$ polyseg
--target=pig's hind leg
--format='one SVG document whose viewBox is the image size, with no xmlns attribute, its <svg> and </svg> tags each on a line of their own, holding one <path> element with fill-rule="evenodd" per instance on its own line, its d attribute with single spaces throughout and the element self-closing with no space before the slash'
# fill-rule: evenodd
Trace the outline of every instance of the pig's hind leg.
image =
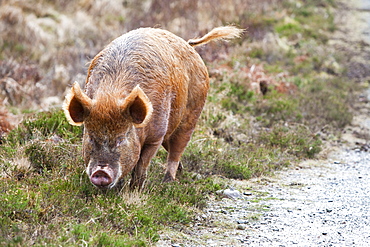
<svg viewBox="0 0 370 247">
<path fill-rule="evenodd" d="M 186 136 L 178 135 L 175 136 L 169 141 L 164 145 L 167 151 L 168 151 L 167 164 L 167 168 L 166 173 L 163 180 L 165 182 L 170 182 L 175 180 L 176 178 L 176 173 L 179 168 L 180 164 L 180 159 L 190 139 L 191 133 L 190 134 L 188 138 Z"/>
<path fill-rule="evenodd" d="M 191 84 L 193 88 L 189 88 L 190 91 L 198 93 L 190 94 L 189 97 L 186 112 L 183 117 L 181 123 L 167 141 L 164 142 L 163 145 L 168 152 L 167 164 L 167 168 L 165 176 L 163 181 L 166 182 L 174 181 L 176 178 L 176 173 L 179 168 L 180 164 L 180 159 L 187 145 L 190 140 L 195 127 L 204 105 L 208 87 L 208 81 L 199 80 L 201 83 L 193 83 Z"/>
<path fill-rule="evenodd" d="M 175 131 L 167 142 L 163 145 L 168 152 L 167 165 L 166 173 L 163 182 L 169 182 L 176 180 L 176 173 L 179 168 L 181 169 L 180 159 L 188 143 L 189 142 L 195 126 L 195 123 L 190 126 L 184 126 L 188 128 L 179 128 Z"/>
</svg>

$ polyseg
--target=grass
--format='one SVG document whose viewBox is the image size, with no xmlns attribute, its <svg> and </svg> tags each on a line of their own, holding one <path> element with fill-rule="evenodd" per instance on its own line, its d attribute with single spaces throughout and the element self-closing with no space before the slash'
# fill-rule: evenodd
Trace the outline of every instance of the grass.
<svg viewBox="0 0 370 247">
<path fill-rule="evenodd" d="M 300 156 L 309 157 L 318 151 L 319 145 L 314 138 L 310 141 L 292 132 L 279 129 L 260 135 L 258 141 L 251 143 L 220 137 L 210 137 L 199 128 L 183 157 L 183 161 L 187 169 L 180 174 L 178 183 L 162 184 L 163 169 L 160 164 L 165 162 L 165 151 L 162 149 L 152 163 L 148 185 L 142 193 L 129 192 L 125 186 L 121 191 L 99 191 L 92 186 L 84 171 L 80 145 L 82 133 L 81 127 L 69 126 L 61 110 L 54 110 L 33 115 L 8 134 L 0 150 L 0 157 L 4 176 L 0 183 L 3 196 L 0 200 L 1 214 L 1 226 L 0 244 L 5 245 L 77 245 L 86 243 L 95 246 L 115 245 L 142 246 L 155 242 L 159 239 L 158 230 L 176 224 L 188 224 L 197 208 L 202 209 L 206 204 L 207 195 L 221 189 L 225 185 L 214 182 L 211 175 L 215 175 L 238 179 L 245 179 L 267 173 L 288 165 L 291 160 Z M 24 158 L 22 167 L 19 163 L 19 157 Z M 301 130 L 293 132 L 305 135 L 306 133 Z"/>
<path fill-rule="evenodd" d="M 24 113 L 24 121 L 1 139 L 0 152 L 0 246 L 79 246 L 151 246 L 158 241 L 160 231 L 168 227 L 180 229 L 189 224 L 197 212 L 206 206 L 208 196 L 225 187 L 227 179 L 247 179 L 269 174 L 302 160 L 314 158 L 322 150 L 322 141 L 318 133 L 324 128 L 336 134 L 352 120 L 351 108 L 357 86 L 345 76 L 345 55 L 329 46 L 327 42 L 335 29 L 334 14 L 335 2 L 330 0 L 300 1 L 246 1 L 218 2 L 217 10 L 203 12 L 214 7 L 214 1 L 202 1 L 198 4 L 177 2 L 170 5 L 167 0 L 154 1 L 144 9 L 142 3 L 122 5 L 112 1 L 104 7 L 92 1 L 77 2 L 73 1 L 42 1 L 48 8 L 41 10 L 39 6 L 6 0 L 1 3 L 0 22 L 7 27 L 0 43 L 0 79 L 7 78 L 2 82 L 1 102 L 7 102 L 13 113 Z M 99 191 L 92 186 L 84 171 L 81 148 L 82 128 L 69 125 L 59 107 L 36 113 L 34 109 L 43 106 L 45 97 L 56 95 L 61 99 L 66 87 L 74 80 L 83 80 L 86 70 L 84 64 L 110 41 L 126 30 L 137 27 L 138 23 L 144 26 L 159 24 L 187 39 L 204 33 L 214 26 L 233 23 L 249 29 L 244 37 L 231 45 L 211 44 L 198 50 L 210 70 L 211 84 L 207 102 L 192 138 L 182 158 L 183 169 L 176 183 L 162 184 L 166 151 L 161 148 L 151 163 L 147 185 L 142 192 L 130 191 L 124 186 L 121 190 Z M 74 9 L 80 9 L 78 16 L 73 14 Z M 257 213 L 250 218 L 258 221 Z M 31 18 L 40 18 L 34 24 Z M 84 25 L 71 25 L 71 21 Z"/>
<path fill-rule="evenodd" d="M 158 240 L 158 231 L 165 226 L 172 224 L 185 224 L 190 221 L 195 209 L 204 207 L 208 193 L 220 189 L 221 184 L 214 184 L 212 180 L 208 178 L 195 180 L 191 175 L 184 173 L 179 183 L 162 184 L 159 176 L 150 178 L 151 183 L 142 194 L 137 192 L 129 192 L 126 187 L 120 191 L 99 191 L 93 187 L 85 174 L 81 154 L 81 147 L 75 143 L 81 142 L 81 128 L 68 125 L 61 109 L 52 112 L 42 113 L 24 121 L 20 126 L 9 134 L 0 150 L 0 156 L 3 172 L 7 175 L 0 180 L 0 187 L 3 195 L 0 200 L 1 214 L 1 230 L 0 241 L 1 245 L 77 245 L 86 243 L 95 246 L 117 245 L 122 246 L 128 245 L 143 246 Z M 15 164 L 20 155 L 25 157 L 28 161 L 29 167 L 19 167 Z M 153 164 L 155 170 L 150 172 L 164 173 L 159 165 Z"/>
</svg>

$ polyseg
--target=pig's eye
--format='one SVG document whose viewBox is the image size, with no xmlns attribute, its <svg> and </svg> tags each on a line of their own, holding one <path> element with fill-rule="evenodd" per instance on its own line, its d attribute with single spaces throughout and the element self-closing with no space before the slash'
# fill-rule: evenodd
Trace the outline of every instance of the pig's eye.
<svg viewBox="0 0 370 247">
<path fill-rule="evenodd" d="M 119 137 L 118 136 L 116 143 L 117 147 L 121 145 L 124 145 L 127 141 L 127 139 L 123 136 Z"/>
<path fill-rule="evenodd" d="M 92 145 L 95 145 L 95 143 L 94 139 L 93 139 L 90 137 L 87 138 L 88 142 Z"/>
</svg>

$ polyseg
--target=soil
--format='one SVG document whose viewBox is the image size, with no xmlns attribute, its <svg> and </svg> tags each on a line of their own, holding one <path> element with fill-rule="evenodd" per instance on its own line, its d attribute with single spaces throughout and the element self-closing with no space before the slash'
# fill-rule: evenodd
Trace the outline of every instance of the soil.
<svg viewBox="0 0 370 247">
<path fill-rule="evenodd" d="M 293 168 L 277 172 L 274 177 L 268 177 L 245 181 L 229 180 L 230 189 L 218 192 L 225 198 L 221 199 L 219 194 L 209 200 L 208 207 L 198 214 L 196 220 L 187 226 L 163 232 L 157 246 L 369 246 L 370 242 L 370 125 L 370 89 L 359 96 L 352 125 L 344 129 L 340 140 L 329 142 L 325 152 L 324 159 L 305 161 Z M 338 32 L 332 37 L 329 43 L 339 49 L 347 49 L 349 54 L 348 63 L 348 76 L 360 83 L 366 83 L 370 77 L 370 66 L 368 61 L 370 57 L 370 0 L 361 1 L 357 0 L 345 4 L 338 10 L 337 21 L 343 24 Z"/>
</svg>

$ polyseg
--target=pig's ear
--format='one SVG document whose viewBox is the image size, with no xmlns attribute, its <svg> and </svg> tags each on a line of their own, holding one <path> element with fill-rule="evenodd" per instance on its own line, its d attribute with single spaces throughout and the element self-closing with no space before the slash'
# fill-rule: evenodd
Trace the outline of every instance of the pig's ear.
<svg viewBox="0 0 370 247">
<path fill-rule="evenodd" d="M 143 91 L 138 84 L 132 91 L 129 96 L 128 95 L 122 104 L 121 103 L 121 108 L 123 111 L 128 113 L 131 118 L 134 125 L 138 128 L 144 127 L 147 124 L 151 117 L 153 110 L 152 104 L 147 96 Z"/>
<path fill-rule="evenodd" d="M 82 125 L 82 124 L 87 116 L 89 115 L 92 104 L 92 100 L 85 94 L 82 91 L 78 83 L 76 81 L 67 95 L 64 102 L 63 107 L 64 112 L 66 117 L 70 124 L 78 126 Z"/>
</svg>

